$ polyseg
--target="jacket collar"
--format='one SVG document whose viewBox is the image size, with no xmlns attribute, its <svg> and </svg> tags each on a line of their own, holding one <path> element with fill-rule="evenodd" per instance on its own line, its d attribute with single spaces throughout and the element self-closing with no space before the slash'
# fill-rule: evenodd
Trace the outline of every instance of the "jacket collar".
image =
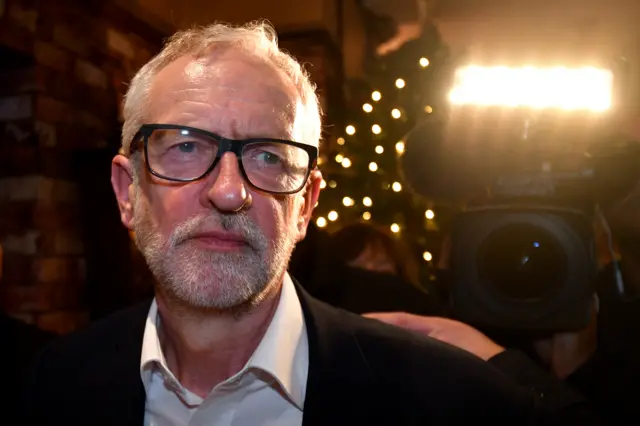
<svg viewBox="0 0 640 426">
<path fill-rule="evenodd" d="M 307 328 L 309 347 L 309 371 L 303 420 L 303 426 L 327 425 L 347 425 L 371 423 L 362 416 L 372 411 L 371 407 L 377 403 L 376 380 L 369 367 L 352 328 L 353 321 L 350 314 L 332 307 L 310 296 L 301 286 L 296 286 L 303 310 Z"/>
</svg>

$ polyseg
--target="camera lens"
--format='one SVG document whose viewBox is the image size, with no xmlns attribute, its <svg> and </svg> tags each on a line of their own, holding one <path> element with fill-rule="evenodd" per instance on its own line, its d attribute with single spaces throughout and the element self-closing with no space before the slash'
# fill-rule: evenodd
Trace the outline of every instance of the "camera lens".
<svg viewBox="0 0 640 426">
<path fill-rule="evenodd" d="M 553 235 L 540 227 L 527 224 L 512 224 L 500 228 L 490 234 L 481 245 L 478 254 L 478 270 L 481 281 L 491 286 L 505 297 L 524 302 L 538 301 L 563 284 L 567 273 L 567 256 L 559 242 Z"/>
</svg>

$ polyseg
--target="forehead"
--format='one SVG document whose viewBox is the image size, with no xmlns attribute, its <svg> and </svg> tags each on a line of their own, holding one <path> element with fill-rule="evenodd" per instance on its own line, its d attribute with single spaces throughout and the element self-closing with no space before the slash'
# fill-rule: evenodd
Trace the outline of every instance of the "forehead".
<svg viewBox="0 0 640 426">
<path fill-rule="evenodd" d="M 227 137 L 239 138 L 258 136 L 269 136 L 277 132 L 279 137 L 292 137 L 299 101 L 299 97 L 293 83 L 280 71 L 258 59 L 244 53 L 229 50 L 200 57 L 183 56 L 169 64 L 156 75 L 152 83 L 149 97 L 148 116 L 157 122 L 188 125 L 213 131 Z"/>
</svg>

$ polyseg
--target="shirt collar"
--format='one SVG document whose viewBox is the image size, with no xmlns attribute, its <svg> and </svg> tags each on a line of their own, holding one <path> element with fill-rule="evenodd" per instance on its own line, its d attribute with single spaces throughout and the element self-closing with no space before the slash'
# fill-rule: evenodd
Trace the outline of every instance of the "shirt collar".
<svg viewBox="0 0 640 426">
<path fill-rule="evenodd" d="M 252 368 L 264 371 L 277 381 L 292 403 L 301 410 L 303 409 L 308 371 L 308 346 L 307 333 L 302 308 L 293 283 L 287 272 L 284 279 L 275 313 L 261 341 L 251 357 L 239 374 L 243 373 Z M 178 382 L 168 368 L 161 346 L 158 334 L 159 316 L 155 298 L 152 303 L 147 317 L 143 339 L 140 370 L 141 379 L 148 394 L 152 376 L 155 366 L 160 366 L 164 375 L 169 375 L 173 382 Z"/>
<path fill-rule="evenodd" d="M 302 308 L 295 287 L 287 272 L 284 278 L 279 302 L 271 322 L 263 338 L 248 362 L 248 367 L 258 368 L 268 373 L 279 382 L 281 386 L 293 403 L 302 410 L 304 403 L 308 369 L 308 344 L 307 333 Z"/>
</svg>

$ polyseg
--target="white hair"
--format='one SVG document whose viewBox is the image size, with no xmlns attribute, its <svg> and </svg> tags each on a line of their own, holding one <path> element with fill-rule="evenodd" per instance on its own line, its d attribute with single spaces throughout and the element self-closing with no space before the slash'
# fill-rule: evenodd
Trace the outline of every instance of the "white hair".
<svg viewBox="0 0 640 426">
<path fill-rule="evenodd" d="M 299 126 L 304 130 L 300 141 L 318 146 L 321 135 L 321 112 L 314 85 L 310 80 L 309 75 L 293 57 L 279 48 L 275 29 L 268 23 L 260 20 L 240 26 L 235 26 L 219 23 L 178 32 L 168 39 L 161 52 L 141 68 L 133 78 L 125 97 L 123 113 L 124 119 L 121 153 L 129 156 L 131 140 L 144 122 L 149 93 L 154 77 L 165 67 L 179 58 L 188 55 L 203 55 L 213 46 L 225 46 L 235 48 L 262 60 L 284 74 L 297 89 L 303 109 L 301 113 L 306 121 L 304 126 Z"/>
</svg>

